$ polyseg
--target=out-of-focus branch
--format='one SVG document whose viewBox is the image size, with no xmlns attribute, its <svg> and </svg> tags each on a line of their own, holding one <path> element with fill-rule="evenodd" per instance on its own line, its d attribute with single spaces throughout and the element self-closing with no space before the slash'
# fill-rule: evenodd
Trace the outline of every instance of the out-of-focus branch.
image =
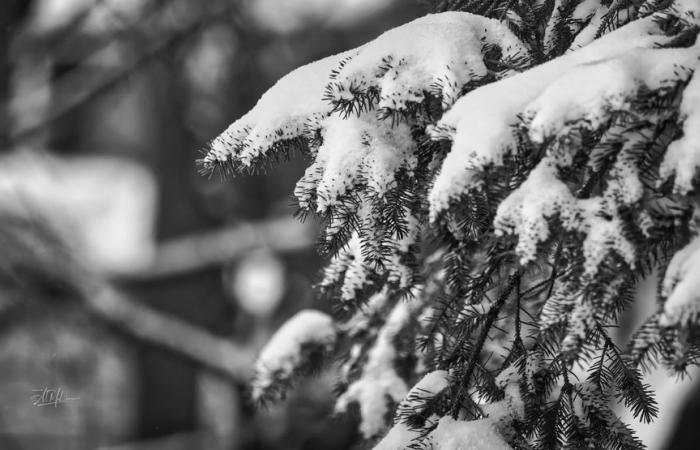
<svg viewBox="0 0 700 450">
<path fill-rule="evenodd" d="M 98 320 L 133 338 L 170 351 L 231 380 L 242 381 L 249 379 L 254 356 L 251 350 L 246 349 L 225 338 L 216 336 L 205 330 L 174 317 L 159 312 L 140 303 L 135 299 L 113 287 L 100 276 L 86 269 L 66 248 L 60 238 L 47 224 L 34 219 L 0 215 L 0 247 L 3 253 L 0 263 L 0 299 L 7 297 L 16 300 L 0 303 L 0 316 L 9 317 L 13 311 L 25 307 L 30 309 L 32 304 L 40 308 L 73 304 Z"/>
<path fill-rule="evenodd" d="M 183 321 L 157 312 L 140 304 L 117 290 L 106 285 L 101 285 L 83 293 L 85 305 L 88 311 L 101 320 L 134 338 L 165 348 L 223 376 L 234 381 L 247 381 L 252 373 L 254 355 L 252 351 L 223 338 L 216 337 L 210 333 Z"/>
<path fill-rule="evenodd" d="M 244 223 L 234 227 L 177 238 L 162 244 L 158 247 L 152 264 L 145 269 L 139 268 L 133 272 L 111 274 L 116 279 L 130 281 L 161 278 L 178 275 L 225 263 L 245 253 L 258 248 L 266 248 L 278 252 L 288 252 L 307 248 L 314 244 L 314 234 L 312 228 L 291 218 L 278 218 L 254 223 Z"/>
<path fill-rule="evenodd" d="M 166 54 L 201 31 L 223 20 L 231 20 L 232 13 L 238 5 L 234 2 L 230 2 L 227 6 L 208 13 L 197 19 L 146 49 L 132 60 L 101 78 L 85 86 L 86 80 L 80 73 L 57 80 L 51 88 L 56 91 L 71 94 L 63 97 L 61 102 L 53 105 L 46 115 L 40 118 L 40 122 L 27 124 L 14 130 L 11 139 L 13 144 L 20 144 L 48 127 L 71 112 L 79 106 L 94 99 L 116 87 L 131 76 L 139 69 L 156 58 Z M 109 52 L 114 45 L 119 43 L 111 42 L 105 47 L 83 61 L 82 65 L 90 66 L 90 61 L 94 60 L 99 61 L 102 57 L 102 53 Z"/>
<path fill-rule="evenodd" d="M 254 358 L 252 351 L 223 338 L 219 338 L 206 331 L 178 319 L 152 310 L 106 284 L 92 288 L 82 288 L 86 308 L 101 320 L 116 327 L 132 337 L 167 349 L 228 378 L 235 380 L 248 380 L 252 373 Z M 268 248 L 278 252 L 292 251 L 307 248 L 314 243 L 314 232 L 310 227 L 290 218 L 285 218 L 252 223 L 246 223 L 230 228 L 175 239 L 160 246 L 150 268 L 129 273 L 117 274 L 118 278 L 130 280 L 151 279 L 178 275 L 221 264 L 256 248 Z"/>
<path fill-rule="evenodd" d="M 201 329 L 176 318 L 165 315 L 145 306 L 106 284 L 101 284 L 94 287 L 84 285 L 80 290 L 87 309 L 101 320 L 137 339 L 162 347 L 233 380 L 247 380 L 251 377 L 254 357 L 252 351 L 223 338 L 219 338 Z M 151 268 L 128 274 L 119 274 L 121 278 L 136 279 L 150 279 L 168 276 L 174 276 L 225 262 L 255 248 L 270 248 L 278 252 L 291 251 L 310 247 L 314 242 L 313 229 L 290 218 L 285 218 L 253 223 L 247 223 L 231 228 L 176 239 L 160 246 Z"/>
</svg>

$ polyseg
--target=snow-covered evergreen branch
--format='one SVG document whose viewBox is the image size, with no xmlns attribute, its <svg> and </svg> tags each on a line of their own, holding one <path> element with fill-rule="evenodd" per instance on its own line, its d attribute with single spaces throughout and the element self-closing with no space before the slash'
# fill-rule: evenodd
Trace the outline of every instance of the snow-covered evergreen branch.
<svg viewBox="0 0 700 450">
<path fill-rule="evenodd" d="M 700 4 L 693 0 L 659 1 L 603 0 L 497 1 L 443 0 L 436 6 L 444 12 L 427 16 L 390 31 L 363 46 L 297 69 L 273 86 L 251 111 L 216 138 L 202 163 L 205 170 L 245 171 L 300 150 L 312 159 L 295 192 L 301 215 L 317 214 L 324 223 L 319 249 L 331 258 L 319 287 L 337 306 L 333 337 L 300 331 L 308 345 L 342 353 L 340 411 L 357 402 L 364 436 L 376 439 L 388 425 L 389 408 L 398 405 L 393 427 L 376 448 L 640 448 L 644 446 L 613 412 L 611 402 L 619 401 L 645 422 L 658 413 L 650 388 L 642 382 L 643 371 L 658 361 L 681 373 L 700 356 L 699 288 L 692 274 L 699 263 L 696 189 L 700 149 L 698 98 Z M 664 271 L 661 307 L 622 350 L 609 334 L 625 307 L 634 301 L 634 285 L 653 270 Z M 262 387 L 285 386 L 304 361 L 298 349 L 274 362 L 263 352 Z"/>
</svg>

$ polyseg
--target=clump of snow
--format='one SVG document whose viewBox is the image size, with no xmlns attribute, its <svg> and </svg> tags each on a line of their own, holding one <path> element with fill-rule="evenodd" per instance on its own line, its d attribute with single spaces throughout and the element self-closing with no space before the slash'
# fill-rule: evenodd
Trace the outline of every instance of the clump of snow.
<svg viewBox="0 0 700 450">
<path fill-rule="evenodd" d="M 371 285 L 372 281 L 370 277 L 373 269 L 363 252 L 362 242 L 357 232 L 353 232 L 349 240 L 332 258 L 329 264 L 324 270 L 324 277 L 319 286 L 323 289 L 333 286 L 340 286 L 340 301 L 345 302 L 350 302 L 356 299 L 357 293 L 363 289 Z"/>
<path fill-rule="evenodd" d="M 403 256 L 410 252 L 410 246 L 417 241 L 420 230 L 419 222 L 412 211 L 405 207 L 400 220 L 403 226 L 402 233 L 381 231 L 384 227 L 384 222 L 376 213 L 377 208 L 386 203 L 389 194 L 397 189 L 397 172 L 402 171 L 407 176 L 412 176 L 417 164 L 417 147 L 411 135 L 411 128 L 405 123 L 393 124 L 389 121 L 378 121 L 373 113 L 368 113 L 342 118 L 334 115 L 325 120 L 321 143 L 316 152 L 314 162 L 307 168 L 304 175 L 297 184 L 295 194 L 301 208 L 312 210 L 329 218 L 325 230 L 325 240 L 329 243 L 345 237 L 340 233 L 354 229 L 346 249 L 342 249 L 332 263 L 333 269 L 328 273 L 336 281 L 343 275 L 342 299 L 346 301 L 353 300 L 358 292 L 368 283 L 370 273 L 376 269 L 388 275 L 388 282 L 403 288 L 409 288 L 413 281 L 413 270 L 405 265 Z M 372 233 L 357 233 L 357 228 L 374 231 Z M 381 259 L 381 265 L 374 264 L 376 259 Z M 356 195 L 359 190 L 363 195 Z"/>
<path fill-rule="evenodd" d="M 478 88 L 462 97 L 447 111 L 436 125 L 427 128 L 433 139 L 452 139 L 452 149 L 444 160 L 429 196 L 431 221 L 436 220 L 439 214 L 463 193 L 473 186 L 474 181 L 472 171 L 479 170 L 490 164 L 501 165 L 505 154 L 509 153 L 515 146 L 512 127 L 518 123 L 518 117 L 548 86 L 575 67 L 581 68 L 588 64 L 620 56 L 638 48 L 653 48 L 670 40 L 659 27 L 654 17 L 650 16 L 630 23 L 580 49 L 530 69 L 525 72 Z M 552 101 L 556 100 L 553 95 L 548 96 Z"/>
<path fill-rule="evenodd" d="M 700 265 L 700 238 L 696 237 L 685 247 L 676 253 L 669 264 L 662 285 L 662 296 L 666 297 L 662 314 L 659 321 L 661 326 L 671 326 L 677 324 L 683 324 L 697 320 L 700 315 L 700 277 L 695 276 L 695 272 Z"/>
<path fill-rule="evenodd" d="M 527 179 L 500 204 L 494 221 L 496 233 L 515 233 L 519 238 L 516 249 L 523 264 L 535 259 L 538 244 L 549 237 L 549 218 L 559 217 L 565 229 L 586 233 L 583 249 L 586 259 L 585 274 L 593 276 L 610 249 L 621 256 L 633 268 L 636 258 L 634 247 L 621 233 L 622 221 L 617 215 L 621 206 L 630 206 L 641 199 L 644 191 L 636 160 L 639 153 L 653 139 L 640 130 L 624 134 L 623 144 L 609 173 L 610 178 L 603 196 L 579 200 L 559 178 L 559 169 L 570 164 L 575 146 L 571 147 L 566 140 L 551 145 L 547 155 L 529 175 Z M 526 111 L 530 137 L 533 142 L 545 142 L 549 137 L 568 133 L 573 125 L 594 129 L 608 122 L 612 111 L 626 109 L 630 98 L 641 88 L 656 90 L 683 81 L 689 71 L 678 69 L 698 60 L 698 48 L 676 50 L 637 50 L 602 61 L 578 66 L 565 73 L 528 105 Z"/>
<path fill-rule="evenodd" d="M 567 186 L 557 176 L 557 167 L 549 160 L 543 160 L 530 174 L 520 187 L 514 191 L 499 205 L 494 223 L 497 233 L 515 233 L 519 238 L 516 250 L 520 256 L 522 263 L 527 263 L 535 258 L 538 243 L 545 241 L 549 235 L 548 219 L 558 214 L 565 226 L 569 228 L 580 226 L 581 212 L 574 197 Z"/>
<path fill-rule="evenodd" d="M 574 42 L 570 45 L 569 50 L 579 48 L 591 42 L 598 34 L 603 32 L 602 19 L 611 7 L 602 5 L 600 0 L 581 0 L 570 12 L 571 3 L 563 0 L 555 0 L 552 16 L 547 24 L 544 37 L 544 50 L 546 54 L 551 54 L 558 50 L 555 46 L 557 38 L 561 36 L 563 29 L 568 29 L 569 34 L 576 35 Z M 614 12 L 616 25 L 620 26 L 625 24 L 631 17 L 635 7 L 631 5 L 626 8 L 616 3 Z M 562 12 L 569 12 L 563 17 Z"/>
<path fill-rule="evenodd" d="M 496 384 L 499 388 L 504 390 L 504 399 L 500 401 L 479 405 L 485 417 L 477 420 L 466 421 L 446 416 L 439 419 L 437 426 L 428 436 L 427 442 L 432 450 L 486 450 L 496 449 L 509 450 L 513 448 L 506 442 L 506 436 L 511 433 L 511 422 L 515 419 L 524 419 L 524 404 L 520 392 L 519 382 L 521 377 L 515 367 L 511 365 L 502 371 L 496 379 Z"/>
<path fill-rule="evenodd" d="M 356 338 L 371 330 L 372 321 L 383 315 L 391 307 L 390 298 L 387 287 L 371 296 L 367 301 L 365 305 L 361 305 L 356 312 L 346 323 L 341 326 L 342 331 L 347 335 L 349 339 L 355 341 Z M 363 344 L 360 340 L 352 344 L 345 363 L 340 368 L 340 379 L 347 382 L 352 369 L 358 364 L 360 359 L 363 355 Z"/>
<path fill-rule="evenodd" d="M 351 337 L 369 329 L 370 325 L 369 321 L 373 315 L 380 314 L 389 304 L 390 295 L 389 297 L 387 288 L 385 288 L 374 294 L 367 300 L 366 305 L 362 305 L 359 309 L 343 327 Z"/>
<path fill-rule="evenodd" d="M 282 325 L 262 350 L 256 364 L 256 377 L 253 389 L 253 397 L 257 399 L 261 398 L 267 389 L 280 380 L 289 380 L 299 368 L 305 364 L 305 351 L 310 348 L 319 349 L 326 353 L 330 353 L 336 344 L 337 338 L 337 330 L 331 317 L 324 313 L 314 310 L 302 310 L 295 315 Z"/>
<path fill-rule="evenodd" d="M 670 7 L 673 12 L 677 15 L 681 17 L 683 20 L 696 25 L 700 25 L 700 4 L 695 0 L 675 0 Z"/>
<path fill-rule="evenodd" d="M 548 136 L 565 134 L 573 127 L 583 127 L 594 130 L 607 122 L 612 112 L 630 109 L 630 99 L 642 88 L 656 90 L 688 78 L 689 72 L 678 68 L 694 66 L 697 61 L 699 48 L 684 49 L 640 49 L 630 50 L 614 57 L 577 65 L 561 75 L 551 84 L 544 89 L 538 97 L 525 108 L 525 115 L 532 118 L 529 125 L 529 134 L 532 142 L 543 143 Z"/>
<path fill-rule="evenodd" d="M 397 409 L 397 419 L 404 414 L 414 411 L 418 408 L 426 401 L 448 387 L 448 375 L 447 371 L 441 370 L 437 370 L 428 373 L 417 383 L 413 387 L 400 404 Z M 421 430 L 411 428 L 399 420 L 394 425 L 385 436 L 374 448 L 374 450 L 402 450 L 406 448 L 421 436 Z M 438 417 L 432 418 L 436 421 Z"/>
<path fill-rule="evenodd" d="M 372 150 L 364 161 L 365 173 L 365 179 L 370 192 L 375 195 L 381 196 L 392 188 L 396 187 L 395 173 L 400 169 L 404 169 L 411 175 L 418 164 L 416 155 L 417 147 L 412 137 L 410 128 L 407 124 L 402 122 L 392 127 L 387 126 L 387 122 L 373 120 L 374 130 L 367 130 L 364 134 L 364 143 Z"/>
<path fill-rule="evenodd" d="M 329 104 L 322 99 L 324 87 L 331 71 L 342 59 L 348 56 L 349 52 L 327 57 L 296 69 L 283 77 L 264 94 L 250 111 L 232 124 L 211 143 L 211 147 L 203 162 L 206 168 L 234 160 L 244 166 L 249 166 L 259 157 L 267 154 L 275 143 L 300 137 L 305 134 L 305 122 L 327 116 L 332 108 Z"/>
<path fill-rule="evenodd" d="M 316 198 L 318 213 L 323 213 L 336 203 L 339 198 L 346 195 L 360 183 L 366 184 L 373 194 L 380 196 L 396 185 L 395 173 L 400 167 L 411 171 L 417 166 L 417 160 L 415 154 L 416 146 L 411 137 L 410 128 L 404 123 L 392 128 L 391 122 L 379 121 L 371 113 L 364 113 L 359 116 L 343 118 L 336 116 L 329 117 L 324 124 L 325 128 L 322 132 L 323 142 L 318 149 L 314 162 L 306 171 L 295 190 L 299 204 L 308 207 L 311 196 Z"/>
<path fill-rule="evenodd" d="M 386 322 L 380 331 L 373 346 L 368 353 L 361 377 L 349 385 L 348 389 L 338 398 L 336 405 L 336 411 L 345 411 L 350 403 L 357 403 L 360 409 L 361 417 L 360 432 L 367 438 L 379 435 L 385 428 L 386 420 L 389 410 L 388 399 L 398 404 L 408 392 L 408 388 L 405 382 L 397 373 L 394 365 L 396 358 L 395 338 L 407 324 L 418 302 L 409 302 L 399 301 L 389 315 Z"/>
<path fill-rule="evenodd" d="M 496 378 L 495 382 L 498 387 L 504 391 L 504 398 L 502 401 L 485 404 L 481 408 L 485 415 L 498 422 L 499 428 L 502 432 L 509 427 L 509 423 L 513 418 L 523 419 L 525 412 L 525 405 L 520 392 L 520 382 L 521 378 L 520 374 L 515 366 L 511 364 L 502 371 Z"/>
<path fill-rule="evenodd" d="M 363 137 L 366 127 L 370 126 L 370 122 L 359 118 L 350 118 L 346 121 L 338 117 L 330 117 L 325 124 L 326 128 L 323 133 L 323 143 L 319 148 L 313 166 L 306 170 L 317 170 L 322 174 L 316 186 L 317 212 L 322 213 L 337 202 L 338 198 L 347 194 L 360 182 L 359 178 L 362 172 L 362 162 L 371 150 L 368 146 L 363 145 Z"/>
<path fill-rule="evenodd" d="M 451 12 L 429 15 L 387 32 L 364 46 L 308 64 L 293 71 L 281 79 L 263 95 L 253 109 L 232 124 L 212 142 L 210 151 L 203 160 L 204 166 L 209 168 L 232 161 L 245 167 L 250 166 L 278 143 L 292 140 L 304 136 L 310 123 L 315 128 L 323 128 L 322 122 L 333 108 L 332 101 L 357 101 L 367 108 L 366 99 L 356 98 L 356 93 L 366 95 L 372 90 L 379 92 L 379 107 L 394 110 L 405 109 L 408 102 L 417 103 L 423 100 L 427 91 L 438 90 L 446 107 L 452 104 L 465 84 L 488 74 L 482 53 L 488 44 L 498 44 L 505 57 L 515 58 L 527 52 L 521 42 L 500 22 L 466 13 Z M 343 126 L 351 132 L 352 125 L 347 123 Z"/>
<path fill-rule="evenodd" d="M 584 14 L 587 14 L 584 20 L 588 22 L 586 26 L 578 32 L 574 40 L 567 51 L 568 52 L 574 51 L 591 43 L 596 38 L 597 34 L 601 28 L 603 18 L 609 11 L 609 7 L 600 5 L 598 0 L 591 0 L 580 3 L 577 7 L 577 12 L 573 15 L 583 18 Z M 594 3 L 599 4 L 591 12 L 590 5 Z"/>
<path fill-rule="evenodd" d="M 505 440 L 502 435 L 497 429 L 492 419 L 488 418 L 478 420 L 466 421 L 453 419 L 450 415 L 440 419 L 436 428 L 430 435 L 429 439 L 433 450 L 512 450 L 512 448 Z"/>
<path fill-rule="evenodd" d="M 603 217 L 593 216 L 589 225 L 590 227 L 587 233 L 583 246 L 583 252 L 586 260 L 584 266 L 584 271 L 585 275 L 592 276 L 596 274 L 600 264 L 611 250 L 618 254 L 633 269 L 636 264 L 636 252 L 634 246 L 622 233 L 623 225 L 622 220 L 618 217 L 611 219 L 607 219 Z"/>
<path fill-rule="evenodd" d="M 558 35 L 557 25 L 561 24 L 563 20 L 561 13 L 562 4 L 565 0 L 554 0 L 552 7 L 552 14 L 550 20 L 548 20 L 544 31 L 543 42 L 545 55 L 553 51 L 555 37 Z"/>
<path fill-rule="evenodd" d="M 636 257 L 633 245 L 621 234 L 622 224 L 621 219 L 614 215 L 609 219 L 603 216 L 614 214 L 600 196 L 589 199 L 576 199 L 570 190 L 558 177 L 557 158 L 545 157 L 531 172 L 527 179 L 500 204 L 494 222 L 496 233 L 514 233 L 519 237 L 516 249 L 521 259 L 521 263 L 525 264 L 535 259 L 538 245 L 549 237 L 548 219 L 557 216 L 565 229 L 586 233 L 583 249 L 586 260 L 584 267 L 587 275 L 594 275 L 606 255 L 612 250 L 622 257 L 630 266 L 634 266 Z"/>
<path fill-rule="evenodd" d="M 361 242 L 359 236 L 355 233 L 347 245 L 347 249 L 352 256 L 346 269 L 344 275 L 343 284 L 341 290 L 341 301 L 350 301 L 356 298 L 356 292 L 365 287 L 369 282 L 369 270 L 368 265 L 362 251 Z"/>
<path fill-rule="evenodd" d="M 410 446 L 415 441 L 421 437 L 421 430 L 412 429 L 403 423 L 400 422 L 393 425 L 384 437 L 372 450 L 404 450 Z"/>
<path fill-rule="evenodd" d="M 504 57 L 516 58 L 527 54 L 527 49 L 505 24 L 495 20 L 462 12 L 447 12 L 428 15 L 388 31 L 362 48 L 358 55 L 349 60 L 339 71 L 329 86 L 329 98 L 336 101 L 363 102 L 365 97 L 373 92 L 378 93 L 378 107 L 396 111 L 405 109 L 409 103 L 421 103 L 427 91 L 432 91 L 441 98 L 444 109 L 453 104 L 465 84 L 484 77 L 488 73 L 483 54 L 488 45 L 498 45 L 502 50 Z"/>
<path fill-rule="evenodd" d="M 543 370 L 546 366 L 545 359 L 542 350 L 532 350 L 529 351 L 525 360 L 524 375 L 525 373 L 525 380 L 527 387 L 527 391 L 534 392 L 536 388 L 536 380 L 535 376 Z"/>
<path fill-rule="evenodd" d="M 700 64 L 696 64 L 696 70 L 684 91 L 680 109 L 683 120 L 683 136 L 669 145 L 660 168 L 660 179 L 665 180 L 675 173 L 675 182 L 674 189 L 677 193 L 685 194 L 693 188 L 692 182 L 700 165 L 700 74 L 697 69 L 700 68 Z"/>
<path fill-rule="evenodd" d="M 410 394 L 415 394 L 423 399 L 434 396 L 443 390 L 448 386 L 448 372 L 444 370 L 436 370 L 425 374 L 421 380 L 414 385 L 404 402 L 402 402 L 401 407 L 410 408 L 415 406 L 418 402 L 417 400 L 412 398 Z"/>
</svg>

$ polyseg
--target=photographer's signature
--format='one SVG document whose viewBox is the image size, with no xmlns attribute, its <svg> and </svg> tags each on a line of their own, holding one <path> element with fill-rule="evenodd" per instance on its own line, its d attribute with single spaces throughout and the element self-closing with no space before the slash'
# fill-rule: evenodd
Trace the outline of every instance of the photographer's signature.
<svg viewBox="0 0 700 450">
<path fill-rule="evenodd" d="M 62 388 L 50 389 L 47 387 L 32 390 L 33 394 L 31 398 L 33 406 L 51 406 L 58 407 L 59 404 L 70 401 L 78 400 L 80 397 L 69 397 Z"/>
</svg>

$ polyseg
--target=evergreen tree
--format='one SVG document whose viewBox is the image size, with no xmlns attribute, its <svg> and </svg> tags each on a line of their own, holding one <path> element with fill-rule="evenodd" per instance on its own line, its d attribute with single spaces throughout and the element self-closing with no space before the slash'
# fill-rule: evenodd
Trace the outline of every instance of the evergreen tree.
<svg viewBox="0 0 700 450">
<path fill-rule="evenodd" d="M 356 404 L 361 416 L 360 431 L 380 449 L 551 448 L 644 448 L 632 430 L 615 415 L 611 404 L 620 402 L 643 421 L 652 421 L 658 412 L 652 390 L 641 381 L 643 372 L 658 362 L 681 374 L 700 356 L 700 279 L 693 276 L 700 266 L 697 189 L 700 158 L 700 56 L 700 3 L 696 0 L 440 0 L 434 13 L 392 30 L 365 45 L 294 70 L 271 88 L 253 109 L 216 138 L 201 163 L 204 170 L 233 174 L 259 170 L 268 163 L 299 153 L 311 161 L 294 192 L 301 218 L 312 212 L 323 220 L 319 249 L 331 259 L 317 288 L 337 307 L 333 320 L 321 313 L 305 311 L 285 325 L 260 356 L 253 393 L 260 402 L 279 399 L 297 376 L 312 372 L 325 362 L 340 360 L 338 412 Z M 625 307 L 633 301 L 636 283 L 655 269 L 662 273 L 657 310 L 626 344 L 615 341 L 612 331 Z"/>
</svg>

